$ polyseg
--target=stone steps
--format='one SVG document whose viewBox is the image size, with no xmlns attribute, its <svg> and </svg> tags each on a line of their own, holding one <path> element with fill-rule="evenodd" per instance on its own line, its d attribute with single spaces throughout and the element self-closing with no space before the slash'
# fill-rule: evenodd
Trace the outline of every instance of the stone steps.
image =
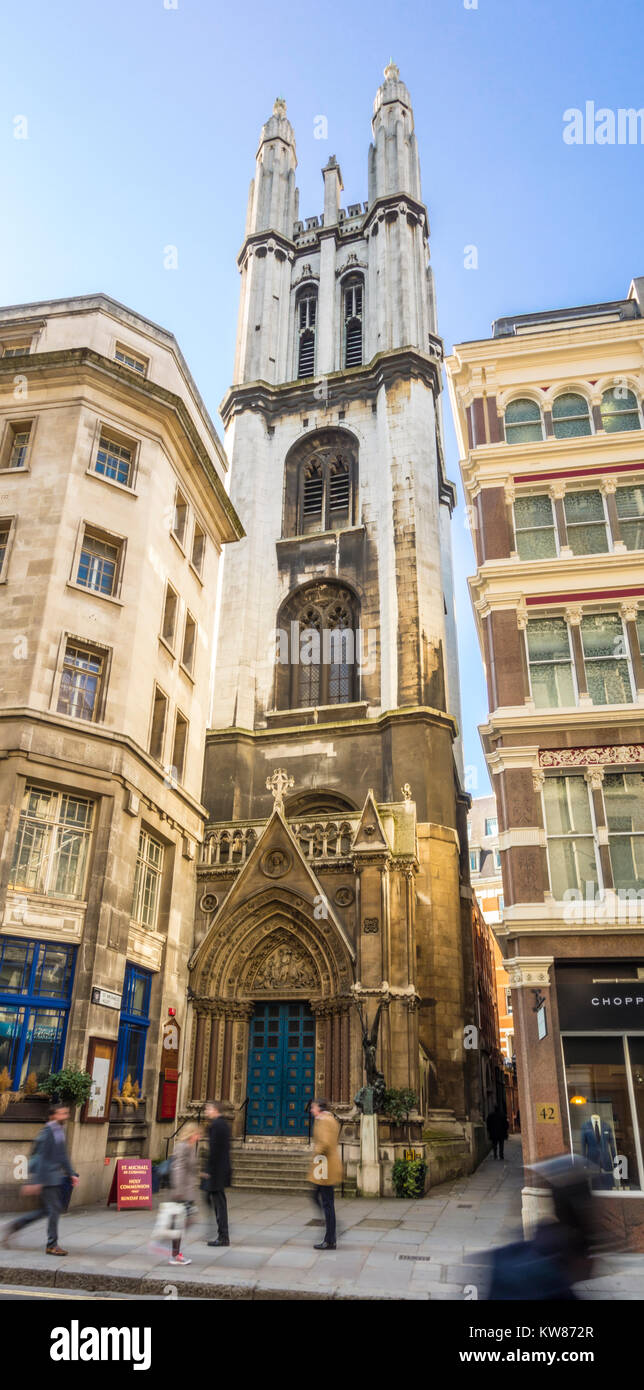
<svg viewBox="0 0 644 1390">
<path fill-rule="evenodd" d="M 233 1172 L 232 1188 L 243 1188 L 255 1190 L 277 1190 L 289 1192 L 308 1190 L 308 1172 L 311 1161 L 312 1150 L 307 1146 L 274 1145 L 263 1147 L 256 1144 L 233 1146 L 231 1156 Z"/>
</svg>

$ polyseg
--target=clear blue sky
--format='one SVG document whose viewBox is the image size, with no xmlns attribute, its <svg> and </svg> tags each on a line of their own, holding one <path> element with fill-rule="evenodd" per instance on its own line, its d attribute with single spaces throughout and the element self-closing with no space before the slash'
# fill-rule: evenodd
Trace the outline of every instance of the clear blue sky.
<svg viewBox="0 0 644 1390">
<path fill-rule="evenodd" d="M 296 133 L 302 217 L 322 211 L 322 166 L 333 152 L 342 164 L 346 204 L 366 199 L 371 106 L 385 64 L 392 55 L 413 97 L 442 333 L 448 350 L 454 342 L 488 335 L 492 319 L 503 314 L 625 296 L 631 276 L 644 273 L 644 146 L 568 146 L 562 141 L 563 111 L 592 99 L 597 107 L 642 107 L 643 0 L 478 0 L 478 8 L 466 10 L 463 0 L 357 0 L 313 6 L 291 3 L 214 4 L 209 0 L 179 0 L 175 11 L 156 0 L 23 0 L 4 4 L 0 20 L 0 151 L 3 216 L 0 222 L 0 302 L 7 304 L 102 290 L 175 332 L 213 416 L 231 377 L 238 297 L 236 265 L 259 131 L 277 94 L 285 96 Z M 488 790 L 477 730 L 488 708 L 465 580 L 474 563 L 460 507 L 454 525 L 466 761 L 478 767 L 479 793 Z M 458 478 L 457 450 L 446 408 L 449 475 Z M 163 247 L 178 247 L 178 270 L 163 269 Z M 478 246 L 479 269 L 464 269 L 464 246 Z M 314 119 L 328 117 L 329 141 L 314 139 Z M 14 117 L 27 116 L 28 140 L 14 139 Z"/>
</svg>

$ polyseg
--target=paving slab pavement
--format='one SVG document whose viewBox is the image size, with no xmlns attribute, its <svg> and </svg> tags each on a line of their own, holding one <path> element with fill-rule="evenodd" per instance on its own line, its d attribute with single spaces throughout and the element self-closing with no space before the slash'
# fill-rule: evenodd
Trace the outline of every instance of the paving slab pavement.
<svg viewBox="0 0 644 1390">
<path fill-rule="evenodd" d="M 338 1250 L 319 1253 L 312 1248 L 321 1235 L 321 1224 L 306 1194 L 270 1194 L 234 1189 L 228 1194 L 232 1246 L 219 1249 L 208 1247 L 206 1215 L 186 1233 L 183 1250 L 193 1263 L 185 1267 L 169 1266 L 168 1257 L 149 1248 L 155 1212 L 126 1213 L 100 1207 L 72 1210 L 62 1219 L 60 1237 L 70 1254 L 66 1258 L 47 1256 L 44 1251 L 44 1221 L 19 1232 L 10 1249 L 0 1248 L 0 1285 L 71 1288 L 144 1296 L 225 1299 L 462 1299 L 473 1286 L 485 1294 L 487 1259 L 492 1248 L 521 1237 L 520 1193 L 523 1182 L 520 1141 L 511 1138 L 506 1148 L 507 1161 L 502 1163 L 488 1156 L 473 1177 L 440 1186 L 422 1200 L 337 1198 Z M 581 1298 L 640 1299 L 644 1296 L 644 1256 L 604 1256 L 596 1279 L 578 1287 Z"/>
</svg>

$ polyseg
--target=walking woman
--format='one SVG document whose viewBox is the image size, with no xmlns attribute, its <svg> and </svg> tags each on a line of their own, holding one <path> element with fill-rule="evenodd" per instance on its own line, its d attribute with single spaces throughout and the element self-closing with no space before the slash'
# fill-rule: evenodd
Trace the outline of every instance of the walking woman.
<svg viewBox="0 0 644 1390">
<path fill-rule="evenodd" d="M 199 1144 L 202 1138 L 202 1130 L 195 1126 L 183 1139 L 176 1143 L 170 1173 L 170 1185 L 176 1202 L 185 1204 L 187 1221 L 192 1207 L 196 1205 L 199 1186 Z M 172 1252 L 169 1263 L 175 1265 L 188 1265 L 192 1261 L 181 1252 L 182 1233 L 172 1238 Z"/>
</svg>

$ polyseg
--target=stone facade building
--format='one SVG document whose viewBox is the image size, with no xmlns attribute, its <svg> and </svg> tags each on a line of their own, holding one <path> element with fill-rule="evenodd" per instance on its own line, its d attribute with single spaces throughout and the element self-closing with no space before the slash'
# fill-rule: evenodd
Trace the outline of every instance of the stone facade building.
<svg viewBox="0 0 644 1390">
<path fill-rule="evenodd" d="M 248 535 L 226 555 L 216 664 L 213 727 L 207 735 L 203 795 L 209 818 L 199 870 L 196 948 L 190 963 L 191 1026 L 188 1099 L 196 1106 L 216 1092 L 233 1106 L 237 1134 L 302 1142 L 308 1131 L 308 1101 L 322 1092 L 347 1121 L 363 1079 L 362 1023 L 371 1030 L 379 1005 L 377 1059 L 388 1086 L 415 1090 L 424 1116 L 438 1109 L 461 1134 L 481 1118 L 477 1056 L 464 1046 L 465 1029 L 475 1020 L 466 819 L 458 730 L 459 700 L 450 539 L 454 489 L 444 473 L 440 409 L 442 346 L 438 332 L 410 95 L 392 63 L 374 101 L 368 202 L 342 207 L 342 171 L 332 155 L 324 169 L 324 213 L 301 221 L 295 179 L 295 139 L 281 99 L 261 132 L 239 265 L 241 292 L 234 381 L 222 405 L 234 503 Z"/>
<path fill-rule="evenodd" d="M 34 1136 L 43 1107 L 25 1098 L 38 1080 L 64 1066 L 93 1071 L 97 1084 L 91 1106 L 73 1125 L 71 1145 L 85 1201 L 105 1195 L 115 1155 L 153 1153 L 168 1127 L 156 1129 L 165 1021 L 172 1009 L 174 1030 L 185 1023 L 187 964 L 193 944 L 195 865 L 205 826 L 201 792 L 218 563 L 222 544 L 239 538 L 243 531 L 224 489 L 226 457 L 173 336 L 101 294 L 0 310 L 0 664 L 0 803 L 3 811 L 0 868 L 0 1071 L 16 1099 L 4 1110 L 0 1131 L 2 1180 L 13 1177 L 13 1155 Z"/>
<path fill-rule="evenodd" d="M 458 345 L 447 363 L 478 566 L 471 590 L 488 682 L 489 718 L 481 733 L 497 801 L 504 912 L 498 928 L 512 989 L 522 1134 L 527 1165 L 569 1149 L 591 1162 L 598 1214 L 607 1227 L 640 1248 L 644 1246 L 644 781 L 644 280 L 635 279 L 625 300 L 500 319 L 490 339 Z M 526 1187 L 523 1207 L 529 1220 L 541 1202 L 538 1189 Z"/>
<path fill-rule="evenodd" d="M 500 850 L 498 840 L 498 817 L 494 794 L 474 798 L 468 815 L 469 864 L 472 888 L 491 933 L 494 957 L 497 1006 L 501 1047 L 506 1061 L 511 1062 L 514 1055 L 514 1028 L 509 978 L 496 937 L 503 920 L 504 900 Z"/>
</svg>

